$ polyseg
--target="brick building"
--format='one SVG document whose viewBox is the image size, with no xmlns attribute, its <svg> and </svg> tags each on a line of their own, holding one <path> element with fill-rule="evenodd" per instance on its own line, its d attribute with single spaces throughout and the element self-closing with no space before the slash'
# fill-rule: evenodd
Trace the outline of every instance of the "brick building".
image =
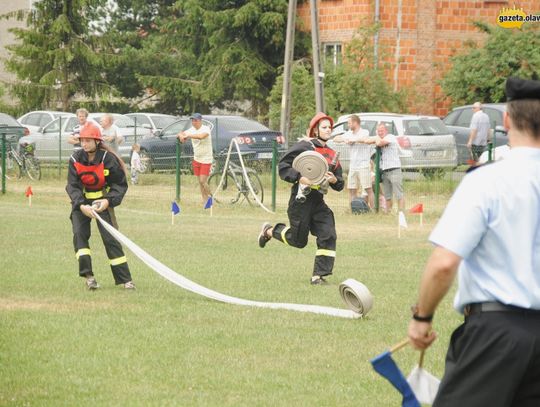
<svg viewBox="0 0 540 407">
<path fill-rule="evenodd" d="M 517 1 L 471 0 L 466 1 L 404 0 L 318 0 L 318 5 L 321 51 L 328 55 L 333 55 L 336 62 L 340 60 L 343 45 L 350 40 L 361 24 L 374 23 L 378 4 L 378 16 L 381 27 L 378 37 L 378 49 L 385 50 L 385 57 L 392 67 L 386 71 L 386 75 L 395 90 L 409 89 L 412 96 L 409 102 L 409 111 L 441 116 L 445 114 L 450 106 L 450 100 L 443 100 L 443 95 L 437 82 L 449 65 L 449 57 L 461 49 L 464 42 L 469 40 L 482 41 L 485 37 L 471 23 L 478 20 L 494 24 L 501 9 L 516 6 L 528 13 L 534 13 L 540 11 L 540 0 Z M 310 5 L 308 0 L 298 4 L 298 15 L 306 28 L 310 30 Z"/>
</svg>

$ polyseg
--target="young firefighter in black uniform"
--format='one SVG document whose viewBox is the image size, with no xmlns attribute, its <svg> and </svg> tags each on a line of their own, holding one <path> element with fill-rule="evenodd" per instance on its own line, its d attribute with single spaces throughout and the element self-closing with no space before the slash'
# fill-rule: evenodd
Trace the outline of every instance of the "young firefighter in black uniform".
<svg viewBox="0 0 540 407">
<path fill-rule="evenodd" d="M 316 151 L 323 155 L 329 164 L 333 162 L 336 152 L 325 145 L 331 134 L 333 123 L 332 118 L 323 113 L 319 113 L 310 121 L 309 137 L 298 142 L 289 149 L 280 161 L 278 166 L 280 178 L 293 184 L 291 188 L 291 194 L 288 207 L 288 215 L 290 226 L 280 223 L 272 227 L 269 223 L 264 223 L 258 241 L 262 249 L 272 237 L 290 246 L 301 248 L 306 246 L 310 231 L 316 238 L 317 247 L 311 284 L 318 285 L 327 283 L 324 277 L 332 274 L 336 251 L 336 235 L 334 214 L 324 201 L 324 196 L 320 189 L 313 185 L 304 203 L 296 200 L 299 184 L 307 185 L 311 184 L 309 180 L 292 167 L 294 159 L 300 154 L 306 151 Z M 331 188 L 340 192 L 344 187 L 344 181 L 342 175 L 342 169 L 339 162 L 335 162 L 326 175 Z"/>
<path fill-rule="evenodd" d="M 120 204 L 128 188 L 124 165 L 120 158 L 113 153 L 104 145 L 100 129 L 94 125 L 89 123 L 81 129 L 79 136 L 82 148 L 74 152 L 69 161 L 68 180 L 66 190 L 71 200 L 72 210 L 70 217 L 72 223 L 74 247 L 79 264 L 79 275 L 86 278 L 86 285 L 91 291 L 100 288 L 93 273 L 89 243 L 91 231 L 92 208 L 107 222 L 117 227 L 112 209 Z M 135 289 L 122 247 L 98 221 L 97 226 L 102 238 L 110 263 L 113 276 L 116 284 L 123 284 L 125 289 Z"/>
</svg>

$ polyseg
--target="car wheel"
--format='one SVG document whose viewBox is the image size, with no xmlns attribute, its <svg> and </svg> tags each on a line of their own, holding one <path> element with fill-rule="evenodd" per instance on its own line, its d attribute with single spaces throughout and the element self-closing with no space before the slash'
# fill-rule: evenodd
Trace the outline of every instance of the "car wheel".
<svg viewBox="0 0 540 407">
<path fill-rule="evenodd" d="M 153 172 L 153 163 L 152 158 L 146 150 L 141 150 L 140 153 L 141 169 L 141 173 L 143 173 L 147 174 Z"/>
</svg>

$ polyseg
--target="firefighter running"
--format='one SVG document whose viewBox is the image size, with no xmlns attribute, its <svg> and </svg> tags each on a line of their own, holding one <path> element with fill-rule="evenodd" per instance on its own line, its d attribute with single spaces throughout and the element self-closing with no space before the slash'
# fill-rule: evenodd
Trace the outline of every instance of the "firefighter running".
<svg viewBox="0 0 540 407">
<path fill-rule="evenodd" d="M 324 277 L 332 274 L 336 252 L 336 235 L 334 214 L 324 201 L 324 191 L 317 185 L 311 185 L 310 181 L 293 168 L 293 161 L 297 156 L 306 151 L 315 151 L 323 155 L 329 164 L 329 170 L 325 176 L 331 188 L 340 192 L 344 187 L 344 181 L 342 175 L 342 169 L 338 161 L 333 163 L 336 152 L 325 145 L 331 135 L 333 119 L 323 113 L 318 113 L 310 122 L 308 137 L 301 140 L 290 148 L 279 162 L 279 172 L 280 178 L 292 184 L 288 208 L 289 227 L 282 223 L 272 226 L 268 223 L 264 223 L 258 239 L 259 245 L 262 249 L 272 237 L 288 245 L 299 248 L 306 247 L 310 231 L 316 238 L 317 249 L 311 281 L 312 285 L 328 284 Z M 304 199 L 297 199 L 299 184 L 310 186 Z"/>
<path fill-rule="evenodd" d="M 89 241 L 91 233 L 91 220 L 94 216 L 92 210 L 96 211 L 107 222 L 117 228 L 113 208 L 120 205 L 128 187 L 126 177 L 125 167 L 121 159 L 104 145 L 100 129 L 92 123 L 87 123 L 81 130 L 79 136 L 82 148 L 74 152 L 69 161 L 68 180 L 66 190 L 71 200 L 72 208 L 70 218 L 72 223 L 74 248 L 79 265 L 79 276 L 86 278 L 86 285 L 89 290 L 95 290 L 100 287 L 94 276 Z M 116 285 L 122 284 L 125 289 L 135 289 L 125 255 L 121 246 L 98 221 L 97 226 L 103 241 Z"/>
</svg>

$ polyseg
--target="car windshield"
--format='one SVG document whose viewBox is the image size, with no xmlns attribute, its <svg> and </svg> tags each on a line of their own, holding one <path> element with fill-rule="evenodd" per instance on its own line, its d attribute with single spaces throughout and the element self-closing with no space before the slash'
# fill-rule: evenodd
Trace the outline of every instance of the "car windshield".
<svg viewBox="0 0 540 407">
<path fill-rule="evenodd" d="M 404 127 L 405 135 L 419 136 L 428 135 L 442 135 L 449 134 L 448 130 L 444 124 L 440 119 L 414 119 L 412 120 L 404 120 Z"/>
<path fill-rule="evenodd" d="M 226 129 L 231 132 L 254 131 L 269 131 L 268 127 L 265 126 L 255 121 L 241 117 L 230 118 L 226 117 L 222 118 L 216 118 L 217 122 L 222 129 Z"/>
<path fill-rule="evenodd" d="M 161 129 L 162 129 L 179 119 L 175 117 L 159 116 L 151 116 L 156 128 Z"/>
<path fill-rule="evenodd" d="M 21 125 L 13 118 L 6 114 L 2 113 L 0 113 L 0 126 L 15 126 L 20 127 Z"/>
<path fill-rule="evenodd" d="M 132 118 L 126 116 L 114 115 L 113 116 L 114 120 L 114 124 L 118 127 L 124 128 L 129 127 L 135 127 L 135 124 Z"/>
</svg>

